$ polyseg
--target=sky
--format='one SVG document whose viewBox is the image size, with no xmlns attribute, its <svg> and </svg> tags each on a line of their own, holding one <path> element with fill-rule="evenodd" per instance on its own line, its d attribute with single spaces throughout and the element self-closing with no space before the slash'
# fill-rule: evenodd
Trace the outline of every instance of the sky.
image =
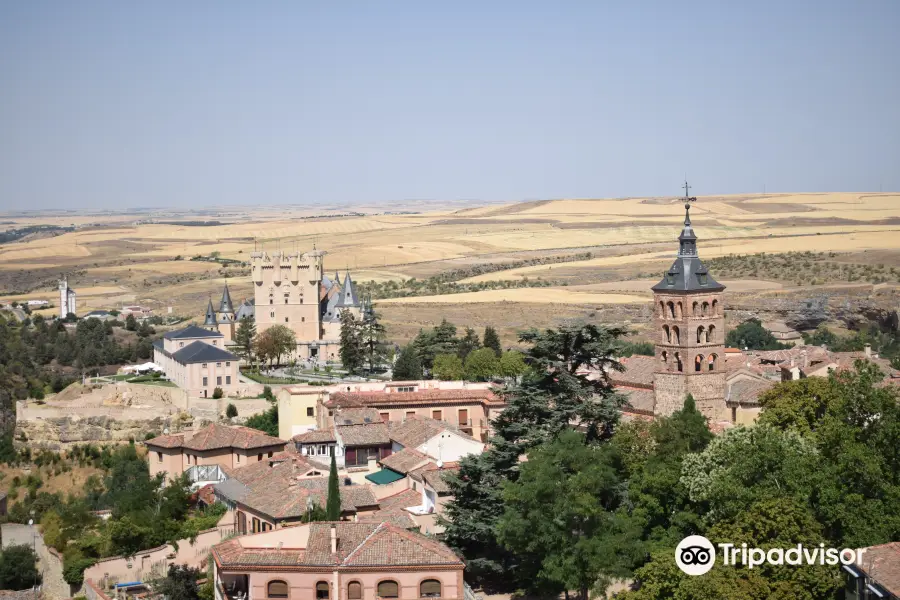
<svg viewBox="0 0 900 600">
<path fill-rule="evenodd" d="M 570 197 L 678 196 L 686 174 L 696 195 L 763 192 L 900 191 L 900 2 L 896 0 L 608 1 L 298 1 L 162 0 L 154 2 L 38 0 L 0 3 L 0 209 L 195 207 L 265 204 L 384 204 L 415 199 L 509 201 Z"/>
</svg>

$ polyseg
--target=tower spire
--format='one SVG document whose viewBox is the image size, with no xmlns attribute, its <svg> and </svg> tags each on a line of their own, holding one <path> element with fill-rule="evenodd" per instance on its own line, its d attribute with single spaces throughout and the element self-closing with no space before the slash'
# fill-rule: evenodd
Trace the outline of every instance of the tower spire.
<svg viewBox="0 0 900 600">
<path fill-rule="evenodd" d="M 690 186 L 685 178 L 683 188 L 685 191 L 684 201 L 685 213 L 684 227 L 679 238 L 679 248 L 678 257 L 688 257 L 697 256 L 697 248 L 696 246 L 697 238 L 692 228 L 690 217 L 690 205 L 698 199 L 689 195 Z"/>
</svg>

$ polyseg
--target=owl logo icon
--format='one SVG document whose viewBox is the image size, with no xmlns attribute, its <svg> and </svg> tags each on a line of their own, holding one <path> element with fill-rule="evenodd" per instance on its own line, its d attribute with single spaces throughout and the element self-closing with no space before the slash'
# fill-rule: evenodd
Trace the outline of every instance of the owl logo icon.
<svg viewBox="0 0 900 600">
<path fill-rule="evenodd" d="M 703 536 L 693 535 L 685 538 L 677 545 L 675 552 L 675 560 L 678 567 L 685 573 L 693 576 L 705 574 L 715 565 L 715 549 L 712 543 Z"/>
</svg>

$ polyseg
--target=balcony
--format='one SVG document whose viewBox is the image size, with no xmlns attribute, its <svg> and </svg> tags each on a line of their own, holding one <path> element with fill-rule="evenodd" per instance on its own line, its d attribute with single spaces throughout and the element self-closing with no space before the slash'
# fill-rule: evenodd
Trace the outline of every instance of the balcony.
<svg viewBox="0 0 900 600">
<path fill-rule="evenodd" d="M 220 574 L 215 586 L 216 596 L 216 600 L 250 600 L 248 592 L 249 586 L 249 575 Z"/>
</svg>

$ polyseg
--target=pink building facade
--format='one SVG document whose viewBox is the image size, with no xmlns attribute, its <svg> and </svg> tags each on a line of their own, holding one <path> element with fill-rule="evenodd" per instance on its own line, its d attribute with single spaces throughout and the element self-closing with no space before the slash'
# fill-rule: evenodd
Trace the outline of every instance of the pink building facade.
<svg viewBox="0 0 900 600">
<path fill-rule="evenodd" d="M 159 436 L 145 442 L 148 449 L 148 462 L 151 476 L 164 472 L 168 481 L 194 466 L 215 465 L 228 469 L 233 469 L 265 460 L 282 451 L 287 443 L 283 440 L 266 435 L 254 429 L 213 424 L 196 432 L 188 431 L 170 435 Z"/>
<path fill-rule="evenodd" d="M 154 342 L 154 362 L 162 368 L 169 380 L 195 397 L 212 397 L 216 388 L 220 388 L 225 395 L 236 394 L 239 388 L 239 358 L 225 349 L 225 337 L 220 333 L 191 325 L 183 329 L 166 333 L 162 339 Z"/>
<path fill-rule="evenodd" d="M 440 598 L 462 600 L 466 595 L 462 561 L 446 546 L 428 537 L 385 523 L 316 523 L 236 538 L 212 547 L 217 600 L 274 600 L 278 599 L 355 600 Z"/>
</svg>

